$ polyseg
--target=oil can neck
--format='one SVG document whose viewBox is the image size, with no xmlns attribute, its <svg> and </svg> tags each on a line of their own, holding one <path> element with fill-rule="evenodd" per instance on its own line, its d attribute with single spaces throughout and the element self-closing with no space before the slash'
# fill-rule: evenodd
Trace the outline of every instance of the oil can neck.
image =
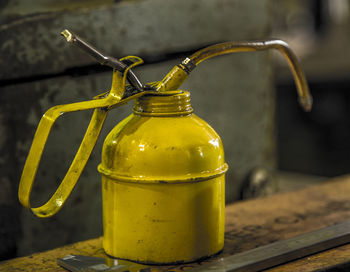
<svg viewBox="0 0 350 272">
<path fill-rule="evenodd" d="M 141 97 L 136 100 L 133 110 L 134 114 L 138 115 L 153 116 L 180 116 L 192 114 L 193 110 L 190 103 L 190 92 L 185 91 L 174 94 L 150 95 L 146 95 Z"/>
</svg>

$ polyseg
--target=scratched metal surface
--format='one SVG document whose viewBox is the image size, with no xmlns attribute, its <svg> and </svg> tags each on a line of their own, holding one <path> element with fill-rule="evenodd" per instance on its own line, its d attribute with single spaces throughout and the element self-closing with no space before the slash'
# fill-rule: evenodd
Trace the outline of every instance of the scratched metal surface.
<svg viewBox="0 0 350 272">
<path fill-rule="evenodd" d="M 172 266 L 156 266 L 150 267 L 149 271 L 183 271 L 207 262 L 211 262 L 218 258 L 244 251 L 273 242 L 291 237 L 348 220 L 350 216 L 350 177 L 347 176 L 332 180 L 323 185 L 315 186 L 299 191 L 280 194 L 256 200 L 244 201 L 228 206 L 226 210 L 226 230 L 224 251 L 217 256 L 198 263 L 187 264 Z M 46 252 L 32 255 L 0 263 L 0 271 L 65 271 L 56 264 L 56 257 L 60 258 L 70 254 L 76 254 L 100 257 L 105 256 L 101 247 L 101 237 Z M 329 251 L 317 254 L 272 269 L 269 271 L 314 271 L 349 261 L 350 244 Z"/>
</svg>

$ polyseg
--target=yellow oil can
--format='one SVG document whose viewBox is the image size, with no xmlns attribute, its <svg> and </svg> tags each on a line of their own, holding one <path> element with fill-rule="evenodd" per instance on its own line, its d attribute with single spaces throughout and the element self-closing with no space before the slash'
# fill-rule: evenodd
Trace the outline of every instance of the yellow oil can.
<svg viewBox="0 0 350 272">
<path fill-rule="evenodd" d="M 300 101 L 305 110 L 310 110 L 312 102 L 304 75 L 294 54 L 285 42 L 278 40 L 269 40 L 249 42 L 229 42 L 207 47 L 197 52 L 172 69 L 161 81 L 143 85 L 132 71 L 133 67 L 142 63 L 141 58 L 130 56 L 119 60 L 104 55 L 74 34 L 67 30 L 62 33 L 69 42 L 77 44 L 103 64 L 111 66 L 114 70 L 111 90 L 88 101 L 56 106 L 48 110 L 43 116 L 39 124 L 23 170 L 18 193 L 20 202 L 39 217 L 49 217 L 59 211 L 71 192 L 84 168 L 99 135 L 108 112 L 112 109 L 131 100 L 135 100 L 133 113 L 114 128 L 105 139 L 102 154 L 102 163 L 97 167 L 102 176 L 103 210 L 103 246 L 106 253 L 113 257 L 151 264 L 165 264 L 195 261 L 220 252 L 224 245 L 224 226 L 225 184 L 224 175 L 228 168 L 224 156 L 223 146 L 219 136 L 208 124 L 194 114 L 190 102 L 190 92 L 178 90 L 182 83 L 199 63 L 214 56 L 243 51 L 256 51 L 270 49 L 277 49 L 285 56 L 295 78 Z M 93 115 L 80 147 L 67 173 L 59 187 L 47 203 L 39 207 L 31 207 L 30 196 L 34 180 L 47 139 L 54 123 L 63 113 L 94 109 Z"/>
<path fill-rule="evenodd" d="M 103 205 L 103 223 L 104 229 L 103 246 L 107 254 L 121 258 L 147 263 L 163 263 L 186 262 L 215 254 L 224 247 L 224 215 L 225 195 L 224 174 L 227 169 L 222 144 L 219 136 L 208 124 L 194 114 L 190 102 L 190 95 L 187 91 L 171 95 L 155 95 L 143 96 L 137 99 L 134 107 L 133 114 L 116 126 L 108 135 L 103 146 L 102 161 L 98 168 L 102 175 Z"/>
</svg>

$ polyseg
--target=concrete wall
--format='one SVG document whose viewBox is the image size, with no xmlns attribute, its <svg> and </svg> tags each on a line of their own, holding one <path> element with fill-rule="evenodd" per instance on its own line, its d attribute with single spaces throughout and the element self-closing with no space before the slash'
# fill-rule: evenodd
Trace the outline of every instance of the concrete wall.
<svg viewBox="0 0 350 272">
<path fill-rule="evenodd" d="M 7 3 L 2 7 L 0 23 L 0 157 L 0 259 L 27 254 L 102 235 L 100 181 L 96 168 L 99 162 L 103 139 L 115 124 L 130 114 L 132 102 L 111 112 L 97 145 L 77 185 L 62 211 L 50 219 L 38 219 L 18 204 L 17 191 L 22 169 L 37 125 L 43 114 L 50 106 L 86 100 L 110 88 L 111 72 L 95 65 L 94 61 L 77 49 L 69 46 L 59 34 L 65 28 L 71 29 L 103 51 L 113 56 L 138 55 L 145 58 L 147 64 L 135 70 L 144 82 L 159 80 L 188 53 L 207 45 L 222 41 L 267 38 L 269 33 L 270 19 L 269 0 L 242 1 L 236 0 L 179 0 L 175 1 L 147 0 L 113 3 L 104 0 L 105 5 L 92 4 L 89 8 L 75 7 L 68 10 L 57 8 L 53 9 L 37 8 L 44 13 L 35 14 L 35 4 L 20 14 L 16 14 L 15 9 Z M 274 94 L 272 84 L 272 70 L 268 52 L 238 54 L 216 58 L 200 65 L 182 88 L 192 91 L 192 103 L 196 113 L 205 120 L 221 135 L 230 169 L 227 175 L 226 196 L 228 202 L 238 199 L 244 177 L 255 167 L 262 166 L 272 170 L 275 166 L 274 119 Z M 56 188 L 68 168 L 81 140 L 92 112 L 68 114 L 59 120 L 49 139 L 35 183 L 32 203 L 42 204 Z M 25 2 L 15 1 L 19 6 Z"/>
</svg>

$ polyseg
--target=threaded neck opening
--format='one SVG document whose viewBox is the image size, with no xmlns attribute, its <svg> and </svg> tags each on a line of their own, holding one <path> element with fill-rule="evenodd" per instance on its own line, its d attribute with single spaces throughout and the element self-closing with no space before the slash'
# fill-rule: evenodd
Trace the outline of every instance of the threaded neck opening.
<svg viewBox="0 0 350 272">
<path fill-rule="evenodd" d="M 160 95 L 146 95 L 136 99 L 135 104 L 133 110 L 134 114 L 138 115 L 155 116 L 164 116 L 185 115 L 192 114 L 193 110 L 190 103 L 190 93 L 186 91 L 181 92 L 174 94 L 168 94 L 164 93 Z"/>
</svg>

